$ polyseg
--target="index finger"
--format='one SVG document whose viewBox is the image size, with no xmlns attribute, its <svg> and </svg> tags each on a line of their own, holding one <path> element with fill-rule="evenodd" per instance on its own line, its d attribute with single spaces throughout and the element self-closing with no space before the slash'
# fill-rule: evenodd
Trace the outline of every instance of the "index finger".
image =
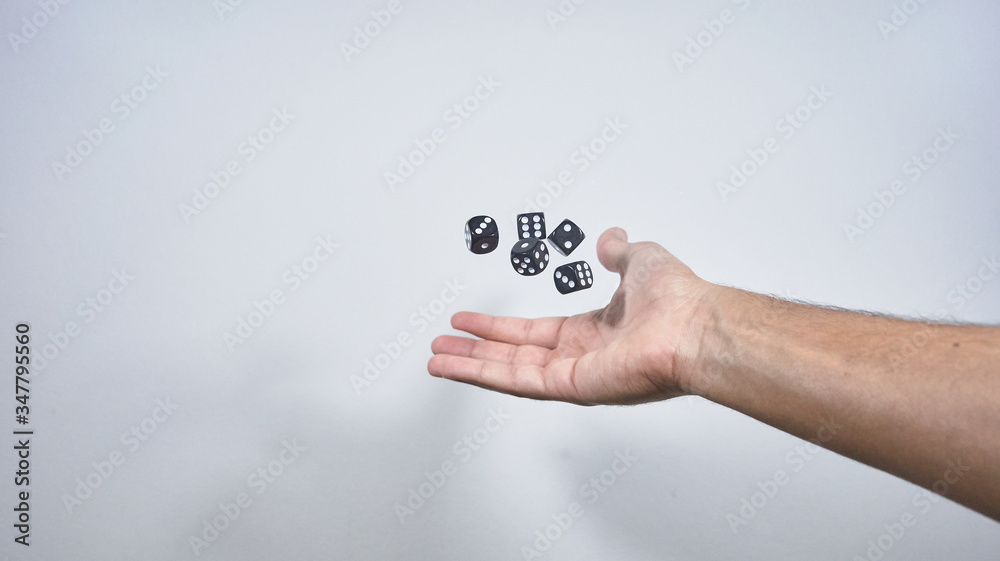
<svg viewBox="0 0 1000 561">
<path fill-rule="evenodd" d="M 472 312 L 458 312 L 452 318 L 451 323 L 454 328 L 474 335 L 484 339 L 517 345 L 533 345 L 550 349 L 554 349 L 557 345 L 559 331 L 566 318 L 562 317 L 553 317 L 532 319 L 496 316 Z"/>
</svg>

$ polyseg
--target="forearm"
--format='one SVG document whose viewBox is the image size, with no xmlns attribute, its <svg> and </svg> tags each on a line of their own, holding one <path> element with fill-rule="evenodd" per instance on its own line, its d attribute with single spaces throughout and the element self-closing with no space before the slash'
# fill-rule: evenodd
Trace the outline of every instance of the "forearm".
<svg viewBox="0 0 1000 561">
<path fill-rule="evenodd" d="M 691 354 L 680 361 L 693 392 L 827 448 L 936 491 L 1000 521 L 1000 328 L 936 325 L 826 309 L 782 301 L 735 289 L 720 288 L 702 316 L 705 328 Z"/>
</svg>

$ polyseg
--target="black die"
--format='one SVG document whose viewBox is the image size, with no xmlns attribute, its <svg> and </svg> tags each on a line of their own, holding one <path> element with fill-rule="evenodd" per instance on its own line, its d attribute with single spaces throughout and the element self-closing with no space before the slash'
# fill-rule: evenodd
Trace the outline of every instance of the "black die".
<svg viewBox="0 0 1000 561">
<path fill-rule="evenodd" d="M 590 266 L 584 261 L 580 261 L 561 266 L 556 269 L 554 275 L 554 281 L 557 289 L 560 293 L 565 294 L 575 292 L 589 288 L 593 285 L 593 275 Z"/>
<path fill-rule="evenodd" d="M 558 225 L 548 237 L 552 244 L 555 250 L 565 256 L 569 256 L 581 243 L 586 237 L 581 228 L 571 221 L 567 219 Z"/>
<path fill-rule="evenodd" d="M 538 274 L 543 271 L 546 267 L 550 258 L 546 244 L 541 240 L 534 237 L 516 242 L 511 251 L 511 263 L 516 272 L 523 276 L 533 276 Z"/>
<path fill-rule="evenodd" d="M 470 251 L 476 254 L 485 254 L 490 252 L 497 248 L 499 239 L 498 230 L 496 223 L 490 216 L 477 216 L 472 218 L 466 223 L 465 230 L 465 235 L 467 247 Z"/>
<path fill-rule="evenodd" d="M 537 213 L 529 213 L 517 215 L 517 230 L 519 239 L 527 239 L 532 237 L 545 240 L 546 236 L 544 213 L 539 212 Z"/>
</svg>

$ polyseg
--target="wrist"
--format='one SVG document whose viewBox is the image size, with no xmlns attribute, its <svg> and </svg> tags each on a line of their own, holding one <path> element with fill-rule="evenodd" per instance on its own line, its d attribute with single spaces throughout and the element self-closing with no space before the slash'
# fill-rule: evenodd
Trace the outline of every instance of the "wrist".
<svg viewBox="0 0 1000 561">
<path fill-rule="evenodd" d="M 720 376 L 721 370 L 734 362 L 732 352 L 727 348 L 725 330 L 727 324 L 735 321 L 741 307 L 741 298 L 743 291 L 729 287 L 709 283 L 701 298 L 697 303 L 684 331 L 684 335 L 678 347 L 674 365 L 674 374 L 685 393 L 711 399 L 711 392 L 721 381 Z"/>
</svg>

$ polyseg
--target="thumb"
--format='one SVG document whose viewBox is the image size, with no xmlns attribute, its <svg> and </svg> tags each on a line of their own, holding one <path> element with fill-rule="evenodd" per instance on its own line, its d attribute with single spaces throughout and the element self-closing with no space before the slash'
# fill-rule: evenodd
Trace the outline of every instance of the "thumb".
<svg viewBox="0 0 1000 561">
<path fill-rule="evenodd" d="M 627 233 L 621 228 L 614 227 L 607 230 L 600 237 L 597 244 L 597 251 L 598 257 L 603 266 L 610 271 L 624 274 L 627 264 L 630 245 L 628 241 Z"/>
</svg>

